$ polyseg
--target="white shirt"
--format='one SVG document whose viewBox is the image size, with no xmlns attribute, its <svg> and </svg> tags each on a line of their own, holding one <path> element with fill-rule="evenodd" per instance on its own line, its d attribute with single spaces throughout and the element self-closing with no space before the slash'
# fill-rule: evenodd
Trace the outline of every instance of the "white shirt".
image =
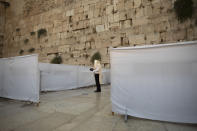
<svg viewBox="0 0 197 131">
<path fill-rule="evenodd" d="M 100 66 L 98 66 L 92 71 L 96 74 L 99 74 L 100 68 Z"/>
</svg>

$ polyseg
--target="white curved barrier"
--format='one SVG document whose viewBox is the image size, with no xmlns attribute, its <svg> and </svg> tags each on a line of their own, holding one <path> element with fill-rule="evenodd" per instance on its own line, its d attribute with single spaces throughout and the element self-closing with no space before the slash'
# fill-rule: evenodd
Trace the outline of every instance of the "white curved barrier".
<svg viewBox="0 0 197 131">
<path fill-rule="evenodd" d="M 39 89 L 40 83 L 38 65 L 38 55 L 29 55 L 25 56 L 22 56 L 7 58 L 0 59 L 0 97 L 2 97 L 20 100 L 30 101 L 35 102 L 39 102 Z"/>
<path fill-rule="evenodd" d="M 44 91 L 55 91 L 64 90 L 73 89 L 81 87 L 87 87 L 85 86 L 95 85 L 95 82 L 93 72 L 92 72 L 88 69 L 91 67 L 86 66 L 70 65 L 56 64 L 40 63 L 39 66 L 41 73 L 41 80 L 40 78 L 41 84 L 41 90 Z M 102 72 L 103 78 L 102 82 L 104 83 L 102 84 L 109 84 L 110 82 L 110 73 L 108 69 L 103 69 Z"/>
<path fill-rule="evenodd" d="M 149 46 L 145 46 L 130 48 L 119 48 L 111 49 L 111 84 L 112 88 L 111 91 L 112 111 L 122 114 L 126 114 L 137 117 L 150 119 L 155 120 L 169 121 L 173 122 L 192 123 L 197 123 L 197 55 L 197 40 L 192 42 L 185 42 L 174 44 L 155 45 Z"/>
</svg>

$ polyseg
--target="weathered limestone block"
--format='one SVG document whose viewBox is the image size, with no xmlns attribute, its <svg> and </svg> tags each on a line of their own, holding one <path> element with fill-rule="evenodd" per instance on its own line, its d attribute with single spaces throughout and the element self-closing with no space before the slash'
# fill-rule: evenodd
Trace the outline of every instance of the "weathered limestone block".
<svg viewBox="0 0 197 131">
<path fill-rule="evenodd" d="M 113 0 L 113 4 L 115 5 L 119 3 L 119 0 Z"/>
<path fill-rule="evenodd" d="M 94 14 L 95 19 L 97 17 L 101 17 L 100 7 L 95 7 Z"/>
<path fill-rule="evenodd" d="M 83 8 L 84 8 L 84 12 L 89 12 L 90 8 L 89 5 L 84 5 Z"/>
<path fill-rule="evenodd" d="M 110 62 L 109 55 L 103 55 L 101 61 L 101 63 L 105 64 Z"/>
<path fill-rule="evenodd" d="M 81 36 L 80 37 L 80 42 L 82 42 L 83 43 L 87 41 L 85 40 L 87 40 L 85 35 Z"/>
<path fill-rule="evenodd" d="M 146 5 L 148 6 L 145 6 L 144 10 L 144 14 L 145 16 L 149 16 L 152 15 L 153 11 L 152 6 L 150 5 Z"/>
<path fill-rule="evenodd" d="M 62 32 L 61 34 L 60 32 L 61 38 L 62 39 L 68 38 L 67 37 L 68 33 L 66 32 Z"/>
<path fill-rule="evenodd" d="M 124 21 L 124 28 L 128 28 L 132 26 L 132 20 L 128 20 Z"/>
<path fill-rule="evenodd" d="M 85 20 L 83 21 L 84 27 L 84 28 L 88 28 L 90 25 L 90 21 L 89 20 Z"/>
<path fill-rule="evenodd" d="M 81 6 L 79 7 L 74 9 L 74 14 L 79 14 L 84 12 L 84 8 Z"/>
<path fill-rule="evenodd" d="M 53 27 L 53 32 L 51 33 L 58 33 L 63 31 L 62 28 L 63 30 L 62 26 L 63 25 L 59 26 L 58 26 L 54 28 Z"/>
<path fill-rule="evenodd" d="M 197 27 L 194 27 L 193 32 L 194 30 L 193 40 L 197 40 Z"/>
<path fill-rule="evenodd" d="M 73 51 L 73 56 L 74 58 L 78 58 L 80 55 L 80 51 Z"/>
<path fill-rule="evenodd" d="M 96 46 L 95 42 L 91 42 L 90 45 L 91 45 L 91 49 L 97 49 L 95 48 L 99 47 L 100 44 L 99 44 Z"/>
<path fill-rule="evenodd" d="M 104 25 L 97 25 L 96 28 L 96 32 L 101 32 L 105 31 L 105 29 Z"/>
<path fill-rule="evenodd" d="M 119 20 L 122 21 L 127 19 L 127 12 L 123 11 L 121 12 L 119 12 Z"/>
<path fill-rule="evenodd" d="M 121 37 L 121 46 L 129 46 L 129 41 L 128 37 Z"/>
<path fill-rule="evenodd" d="M 98 17 L 93 19 L 94 21 L 94 25 L 97 25 L 102 24 L 102 17 Z"/>
<path fill-rule="evenodd" d="M 144 6 L 149 5 L 151 5 L 151 1 L 149 0 L 141 0 L 141 2 L 142 2 Z"/>
<path fill-rule="evenodd" d="M 153 24 L 145 24 L 147 25 L 142 25 L 141 27 L 141 31 L 145 33 L 146 34 L 147 34 L 151 33 L 155 31 L 154 28 L 155 25 Z"/>
<path fill-rule="evenodd" d="M 92 19 L 94 16 L 94 15 L 93 11 L 88 11 L 88 19 Z"/>
<path fill-rule="evenodd" d="M 75 47 L 76 50 L 80 51 L 85 49 L 85 44 L 79 43 L 81 44 L 77 44 Z"/>
<path fill-rule="evenodd" d="M 186 38 L 186 30 L 175 30 L 177 31 L 173 31 L 173 40 L 179 41 L 187 39 Z"/>
<path fill-rule="evenodd" d="M 146 43 L 149 44 L 159 44 L 161 39 L 160 38 L 160 34 L 158 33 L 154 33 L 150 34 L 147 34 L 146 37 Z"/>
<path fill-rule="evenodd" d="M 101 56 L 106 57 L 107 53 L 107 48 L 102 48 L 98 51 L 103 55 Z"/>
<path fill-rule="evenodd" d="M 164 8 L 163 11 L 164 9 L 166 13 L 168 10 L 173 8 L 172 0 L 161 0 L 161 4 Z"/>
<path fill-rule="evenodd" d="M 91 42 L 90 41 L 86 41 L 85 44 L 85 49 L 91 49 Z"/>
<path fill-rule="evenodd" d="M 151 6 L 153 7 L 152 10 L 153 10 L 152 15 L 156 16 L 161 14 L 161 3 L 159 2 L 156 3 Z"/>
<path fill-rule="evenodd" d="M 139 8 L 142 3 L 141 4 L 141 0 L 134 0 L 134 8 Z"/>
<path fill-rule="evenodd" d="M 47 55 L 48 52 L 49 54 L 52 53 L 57 53 L 58 52 L 58 48 L 57 47 L 55 48 L 45 48 L 43 53 Z"/>
<path fill-rule="evenodd" d="M 142 17 L 144 16 L 144 12 L 143 8 L 137 8 L 136 11 L 135 17 L 137 18 Z"/>
<path fill-rule="evenodd" d="M 113 47 L 117 47 L 121 45 L 120 41 L 120 37 L 118 36 L 116 36 L 111 42 L 111 43 Z"/>
<path fill-rule="evenodd" d="M 85 28 L 84 21 L 79 21 L 78 23 L 77 21 L 76 28 L 75 28 L 72 30 L 81 29 Z"/>
<path fill-rule="evenodd" d="M 110 5 L 106 7 L 106 14 L 108 15 L 112 14 L 113 10 L 113 5 Z"/>
<path fill-rule="evenodd" d="M 65 53 L 65 52 L 67 53 L 71 50 L 69 48 L 71 47 L 68 45 L 61 45 L 63 46 L 58 46 L 58 52 Z"/>
<path fill-rule="evenodd" d="M 108 21 L 109 23 L 113 23 L 114 22 L 114 18 L 113 14 L 109 15 L 108 16 Z"/>
<path fill-rule="evenodd" d="M 129 41 L 130 45 L 138 45 L 145 44 L 145 35 L 143 34 L 139 34 L 141 35 L 130 35 L 129 37 Z"/>
<path fill-rule="evenodd" d="M 167 22 L 163 22 L 159 24 L 155 24 L 155 32 L 165 32 L 169 30 L 170 28 L 170 24 Z"/>
<path fill-rule="evenodd" d="M 119 13 L 115 13 L 114 16 L 114 22 L 119 22 L 120 18 L 119 20 Z"/>
<path fill-rule="evenodd" d="M 127 19 L 133 19 L 135 16 L 135 9 L 130 9 L 126 11 L 126 15 Z"/>
<path fill-rule="evenodd" d="M 125 5 L 124 1 L 120 1 L 117 5 L 117 10 L 120 11 L 125 9 Z"/>
<path fill-rule="evenodd" d="M 149 23 L 149 21 L 148 17 L 142 17 L 134 19 L 132 21 L 133 26 L 138 26 L 141 25 L 139 26 L 144 25 Z"/>
<path fill-rule="evenodd" d="M 114 22 L 116 23 L 110 23 L 109 28 L 119 28 L 120 27 L 120 23 L 118 22 Z"/>
<path fill-rule="evenodd" d="M 134 0 L 127 0 L 124 6 L 124 9 L 128 10 L 129 9 L 134 8 Z"/>
</svg>

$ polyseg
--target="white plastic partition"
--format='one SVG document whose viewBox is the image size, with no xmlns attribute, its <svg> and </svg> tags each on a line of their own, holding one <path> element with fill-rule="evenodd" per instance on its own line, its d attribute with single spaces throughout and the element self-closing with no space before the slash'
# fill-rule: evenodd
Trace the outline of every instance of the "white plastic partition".
<svg viewBox="0 0 197 131">
<path fill-rule="evenodd" d="M 27 56 L 24 56 L 8 58 L 0 59 L 0 97 L 2 97 L 20 100 L 30 101 L 35 102 L 39 102 L 39 79 L 38 60 L 38 56 L 36 55 L 31 55 Z"/>
<path fill-rule="evenodd" d="M 197 40 L 192 42 L 184 42 L 175 44 L 171 44 L 151 46 L 145 46 L 130 48 L 116 48 L 111 50 L 111 84 L 112 88 L 111 91 L 112 111 L 122 114 L 126 114 L 137 117 L 150 119 L 155 120 L 169 121 L 173 122 L 192 123 L 197 123 L 197 106 L 196 102 L 197 98 Z"/>
<path fill-rule="evenodd" d="M 64 90 L 73 89 L 77 88 L 82 87 L 93 85 L 95 84 L 95 82 L 93 74 L 89 69 L 90 67 L 79 66 L 71 65 L 64 65 L 54 64 L 40 63 L 39 66 L 41 73 L 41 90 L 44 91 L 53 91 Z M 110 81 L 109 74 L 110 74 L 109 70 L 105 69 L 103 71 L 103 84 L 108 84 Z"/>
</svg>

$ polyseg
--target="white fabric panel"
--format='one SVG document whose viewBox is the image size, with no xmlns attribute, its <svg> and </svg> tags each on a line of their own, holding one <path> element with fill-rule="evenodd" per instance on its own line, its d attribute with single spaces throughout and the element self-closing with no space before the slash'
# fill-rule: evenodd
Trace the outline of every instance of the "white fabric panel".
<svg viewBox="0 0 197 131">
<path fill-rule="evenodd" d="M 41 73 L 41 90 L 44 91 L 54 91 L 59 90 L 72 89 L 76 87 L 77 81 L 77 66 L 74 66 L 54 64 L 40 63 L 39 65 Z"/>
<path fill-rule="evenodd" d="M 39 65 L 41 73 L 41 90 L 44 91 L 54 91 L 71 89 L 88 86 L 96 84 L 95 83 L 94 76 L 92 72 L 88 69 L 91 67 L 78 66 L 72 65 L 51 64 L 45 63 L 40 63 Z M 106 78 L 106 75 L 104 78 L 106 79 L 105 82 L 109 82 L 109 78 Z M 109 77 L 109 71 L 105 70 L 106 73 Z M 103 84 L 107 84 L 109 83 L 105 83 Z M 107 73 L 108 71 L 108 75 Z"/>
<path fill-rule="evenodd" d="M 102 72 L 102 83 L 105 84 L 110 84 L 111 83 L 110 74 L 110 69 L 103 69 Z"/>
<path fill-rule="evenodd" d="M 93 85 L 95 84 L 94 75 L 89 69 L 91 68 L 89 67 L 81 66 L 77 66 L 78 68 L 77 74 L 78 72 L 77 79 L 77 83 L 76 87 L 83 87 Z"/>
<path fill-rule="evenodd" d="M 16 57 L 0 59 L 0 97 L 2 97 L 20 100 L 30 101 L 35 102 L 39 102 L 39 79 L 38 60 L 38 56 L 36 55 L 27 55 L 29 56 Z"/>
<path fill-rule="evenodd" d="M 175 122 L 192 123 L 197 123 L 197 106 L 196 102 L 197 98 L 197 41 L 192 42 L 179 43 L 174 46 L 170 44 L 166 45 L 152 46 L 146 46 L 134 48 L 120 48 L 111 50 L 111 84 L 112 88 L 111 91 L 112 111 L 122 114 L 126 114 L 137 117 L 158 120 Z"/>
</svg>

